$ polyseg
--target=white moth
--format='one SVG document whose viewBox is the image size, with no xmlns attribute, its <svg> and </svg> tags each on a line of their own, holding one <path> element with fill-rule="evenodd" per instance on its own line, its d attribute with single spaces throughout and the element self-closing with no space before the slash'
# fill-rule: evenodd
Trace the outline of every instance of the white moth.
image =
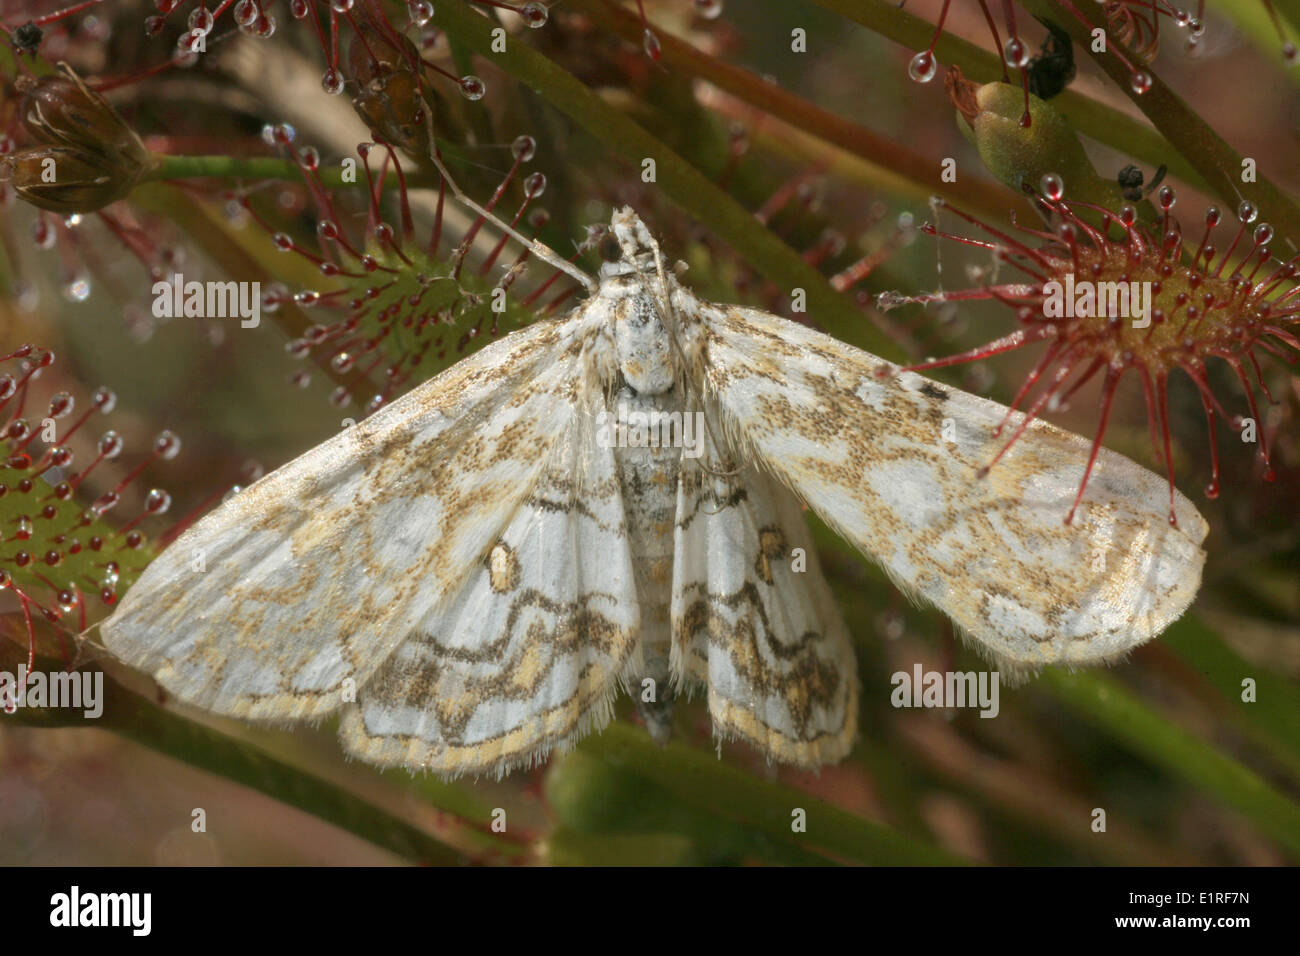
<svg viewBox="0 0 1300 956">
<path fill-rule="evenodd" d="M 191 528 L 150 565 L 102 629 L 107 648 L 185 702 L 225 715 L 280 724 L 339 715 L 343 746 L 366 761 L 453 774 L 505 773 L 606 724 L 620 686 L 634 695 L 652 732 L 664 737 L 672 698 L 703 687 L 716 737 L 743 739 L 776 761 L 811 767 L 845 757 L 856 735 L 858 684 L 851 641 L 819 569 L 800 502 L 884 568 L 904 592 L 942 608 L 962 632 L 1004 668 L 1110 661 L 1159 633 L 1185 610 L 1199 588 L 1206 523 L 1181 494 L 1172 527 L 1163 479 L 1103 448 L 1074 524 L 1065 524 L 1089 450 L 1086 440 L 1036 420 L 987 476 L 976 477 L 1002 444 L 993 433 L 1006 408 L 904 371 L 816 331 L 761 311 L 700 301 L 665 270 L 656 242 L 630 209 L 611 220 L 618 245 L 587 299 L 561 319 L 537 322 L 496 342 L 247 488 Z M 694 449 L 634 442 L 651 413 L 702 423 Z M 206 571 L 191 570 L 195 553 L 204 554 Z"/>
</svg>

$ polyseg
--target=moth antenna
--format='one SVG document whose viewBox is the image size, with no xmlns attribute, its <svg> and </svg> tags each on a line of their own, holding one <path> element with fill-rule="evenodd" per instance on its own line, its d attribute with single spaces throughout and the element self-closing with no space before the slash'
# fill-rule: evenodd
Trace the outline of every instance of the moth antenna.
<svg viewBox="0 0 1300 956">
<path fill-rule="evenodd" d="M 428 155 L 451 190 L 454 198 L 530 250 L 531 254 L 578 281 L 590 294 L 598 290 L 598 281 L 559 255 L 539 240 L 526 237 L 503 220 L 485 209 L 460 188 L 441 159 L 434 135 L 432 120 L 433 111 L 425 104 L 426 125 L 431 145 Z"/>
</svg>

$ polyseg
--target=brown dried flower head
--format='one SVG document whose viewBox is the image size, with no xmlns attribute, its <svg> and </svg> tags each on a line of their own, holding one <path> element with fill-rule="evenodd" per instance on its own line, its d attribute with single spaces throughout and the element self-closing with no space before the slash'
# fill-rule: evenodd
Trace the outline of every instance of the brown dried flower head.
<svg viewBox="0 0 1300 956">
<path fill-rule="evenodd" d="M 40 208 L 65 215 L 93 211 L 124 197 L 152 166 L 154 160 L 137 135 L 102 95 L 90 89 L 67 63 L 59 63 L 62 73 L 35 78 L 22 76 L 14 84 L 22 96 L 19 109 L 23 127 L 37 144 L 4 157 L 2 161 L 19 197 Z"/>
</svg>

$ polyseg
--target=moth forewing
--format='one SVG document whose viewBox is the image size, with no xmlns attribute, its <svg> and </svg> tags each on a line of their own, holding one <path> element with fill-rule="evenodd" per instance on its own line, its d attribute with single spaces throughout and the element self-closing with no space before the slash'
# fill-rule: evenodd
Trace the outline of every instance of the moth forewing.
<svg viewBox="0 0 1300 956">
<path fill-rule="evenodd" d="M 1102 449 L 1082 515 L 1065 524 L 1090 447 L 1084 439 L 1036 421 L 1002 460 L 983 477 L 980 473 L 1001 446 L 994 429 L 1006 413 L 1005 407 L 907 372 L 821 333 L 761 312 L 735 307 L 707 307 L 700 313 L 707 328 L 707 376 L 712 394 L 757 457 L 840 534 L 880 563 L 905 592 L 937 606 L 994 659 L 1021 670 L 1057 662 L 1089 663 L 1114 659 L 1163 630 L 1189 606 L 1199 587 L 1207 526 L 1186 497 L 1176 495 L 1177 526 L 1168 521 L 1168 490 L 1162 479 L 1124 457 Z"/>
<path fill-rule="evenodd" d="M 488 347 L 240 492 L 184 533 L 147 568 L 102 629 L 104 643 L 120 659 L 151 674 L 178 699 L 222 714 L 277 722 L 321 717 L 336 710 L 364 684 L 430 609 L 449 598 L 535 483 L 547 450 L 575 412 L 566 402 L 582 355 L 575 323 L 539 323 Z"/>
</svg>

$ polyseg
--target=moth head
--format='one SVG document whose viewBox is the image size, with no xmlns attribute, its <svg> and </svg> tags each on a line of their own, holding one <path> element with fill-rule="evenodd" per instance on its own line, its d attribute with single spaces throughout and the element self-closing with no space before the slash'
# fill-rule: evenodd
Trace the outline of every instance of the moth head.
<svg viewBox="0 0 1300 956">
<path fill-rule="evenodd" d="M 623 207 L 613 214 L 609 228 L 600 244 L 599 250 L 604 261 L 601 266 L 600 275 L 602 279 L 638 275 L 646 281 L 654 281 L 657 277 L 662 259 L 658 244 L 648 229 L 630 207 Z"/>
</svg>

